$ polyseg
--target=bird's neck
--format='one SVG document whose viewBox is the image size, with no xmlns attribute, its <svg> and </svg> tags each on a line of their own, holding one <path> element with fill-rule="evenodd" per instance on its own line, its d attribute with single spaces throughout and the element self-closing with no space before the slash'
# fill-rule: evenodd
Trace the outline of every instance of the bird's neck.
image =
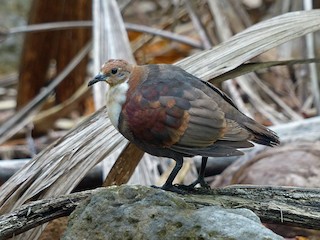
<svg viewBox="0 0 320 240">
<path fill-rule="evenodd" d="M 114 125 L 114 127 L 118 129 L 118 123 L 119 119 L 122 109 L 123 104 L 125 103 L 127 98 L 126 98 L 129 87 L 129 85 L 127 81 L 124 82 L 110 87 L 107 93 L 107 103 L 108 115 L 112 124 Z"/>
<path fill-rule="evenodd" d="M 110 87 L 107 93 L 107 102 L 108 114 L 111 121 L 114 126 L 119 130 L 119 119 L 123 106 L 126 102 L 127 100 L 131 98 L 132 95 L 136 89 L 139 84 L 144 81 L 145 77 L 147 73 L 143 68 L 144 67 L 137 66 L 132 69 L 132 71 L 128 81 L 125 81 L 121 83 Z"/>
<path fill-rule="evenodd" d="M 137 86 L 142 83 L 146 79 L 149 72 L 148 73 L 148 68 L 146 68 L 143 66 L 135 66 L 132 71 L 130 76 L 129 79 L 128 83 L 130 87 L 129 88 L 127 94 L 128 100 L 136 90 Z"/>
</svg>

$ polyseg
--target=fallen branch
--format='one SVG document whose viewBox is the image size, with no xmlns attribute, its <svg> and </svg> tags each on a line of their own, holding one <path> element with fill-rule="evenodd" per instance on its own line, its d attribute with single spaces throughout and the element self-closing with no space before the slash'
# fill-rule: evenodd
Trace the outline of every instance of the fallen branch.
<svg viewBox="0 0 320 240">
<path fill-rule="evenodd" d="M 318 200 L 320 197 L 320 189 L 312 189 L 288 187 L 255 186 L 235 185 L 233 186 L 209 190 L 196 190 L 193 194 L 179 195 L 187 202 L 193 204 L 200 208 L 201 207 L 211 205 L 218 205 L 227 208 L 246 208 L 251 210 L 257 214 L 263 222 L 288 225 L 320 230 L 320 205 Z M 105 191 L 105 188 L 98 188 L 98 189 L 80 192 L 62 196 L 52 199 L 39 200 L 25 205 L 15 211 L 0 217 L 0 239 L 6 239 L 19 234 L 44 223 L 63 216 L 67 216 L 84 200 L 101 191 Z"/>
<path fill-rule="evenodd" d="M 27 231 L 28 230 L 50 221 L 61 217 L 70 215 L 71 213 L 81 201 L 87 198 L 99 190 L 100 189 L 93 190 L 70 194 L 71 195 L 66 195 L 53 199 L 46 199 L 37 201 L 24 205 L 15 211 L 4 215 L 0 217 L 0 239 L 6 239 L 17 235 Z"/>
<path fill-rule="evenodd" d="M 192 197 L 190 198 L 191 202 L 198 202 L 202 204 L 219 205 L 228 208 L 246 208 L 251 210 L 258 215 L 262 222 L 266 223 L 281 224 L 311 229 L 320 229 L 320 206 L 319 201 L 320 193 L 320 189 L 316 188 L 281 187 L 277 186 L 265 186 L 233 185 L 228 187 L 209 190 L 209 192 L 205 191 L 205 195 Z M 187 198 L 186 201 L 190 201 Z"/>
</svg>

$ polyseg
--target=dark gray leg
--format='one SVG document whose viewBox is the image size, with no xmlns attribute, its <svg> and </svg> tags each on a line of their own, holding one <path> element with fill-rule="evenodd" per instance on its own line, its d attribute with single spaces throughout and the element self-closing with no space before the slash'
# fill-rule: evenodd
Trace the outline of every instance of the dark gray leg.
<svg viewBox="0 0 320 240">
<path fill-rule="evenodd" d="M 176 164 L 174 168 L 170 174 L 164 185 L 161 187 L 163 190 L 167 190 L 169 191 L 181 193 L 181 190 L 177 188 L 177 187 L 172 184 L 173 182 L 173 181 L 182 167 L 183 163 L 183 157 L 181 157 L 179 156 L 174 159 L 176 162 Z"/>
<path fill-rule="evenodd" d="M 200 170 L 197 180 L 193 182 L 193 183 L 188 186 L 189 187 L 195 187 L 198 183 L 203 188 L 210 189 L 210 187 L 207 182 L 205 182 L 204 178 L 205 174 L 205 170 L 208 158 L 209 157 L 202 157 L 201 167 Z"/>
</svg>

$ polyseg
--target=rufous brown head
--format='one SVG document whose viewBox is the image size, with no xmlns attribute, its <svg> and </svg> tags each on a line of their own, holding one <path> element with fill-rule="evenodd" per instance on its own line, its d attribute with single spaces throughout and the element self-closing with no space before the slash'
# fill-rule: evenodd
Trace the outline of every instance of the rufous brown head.
<svg viewBox="0 0 320 240">
<path fill-rule="evenodd" d="M 114 86 L 128 80 L 132 71 L 132 65 L 127 62 L 127 61 L 119 59 L 113 60 L 115 59 L 111 59 L 103 64 L 101 68 L 100 73 L 93 79 L 88 83 L 88 86 L 90 86 L 97 82 L 102 81 L 103 81 L 107 82 L 110 86 Z"/>
</svg>

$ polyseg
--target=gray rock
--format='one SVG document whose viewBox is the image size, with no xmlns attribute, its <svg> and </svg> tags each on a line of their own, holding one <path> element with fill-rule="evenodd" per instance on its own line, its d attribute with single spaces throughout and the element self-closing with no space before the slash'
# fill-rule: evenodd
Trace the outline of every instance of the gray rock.
<svg viewBox="0 0 320 240">
<path fill-rule="evenodd" d="M 70 217 L 67 229 L 62 239 L 66 240 L 77 239 L 231 239 L 282 239 L 282 238 L 263 226 L 258 218 L 252 211 L 245 209 L 226 209 L 216 206 L 195 206 L 194 204 L 188 203 L 179 195 L 161 190 L 147 187 L 123 185 L 119 187 L 111 187 L 104 190 L 93 196 L 83 204 L 79 205 Z"/>
</svg>

